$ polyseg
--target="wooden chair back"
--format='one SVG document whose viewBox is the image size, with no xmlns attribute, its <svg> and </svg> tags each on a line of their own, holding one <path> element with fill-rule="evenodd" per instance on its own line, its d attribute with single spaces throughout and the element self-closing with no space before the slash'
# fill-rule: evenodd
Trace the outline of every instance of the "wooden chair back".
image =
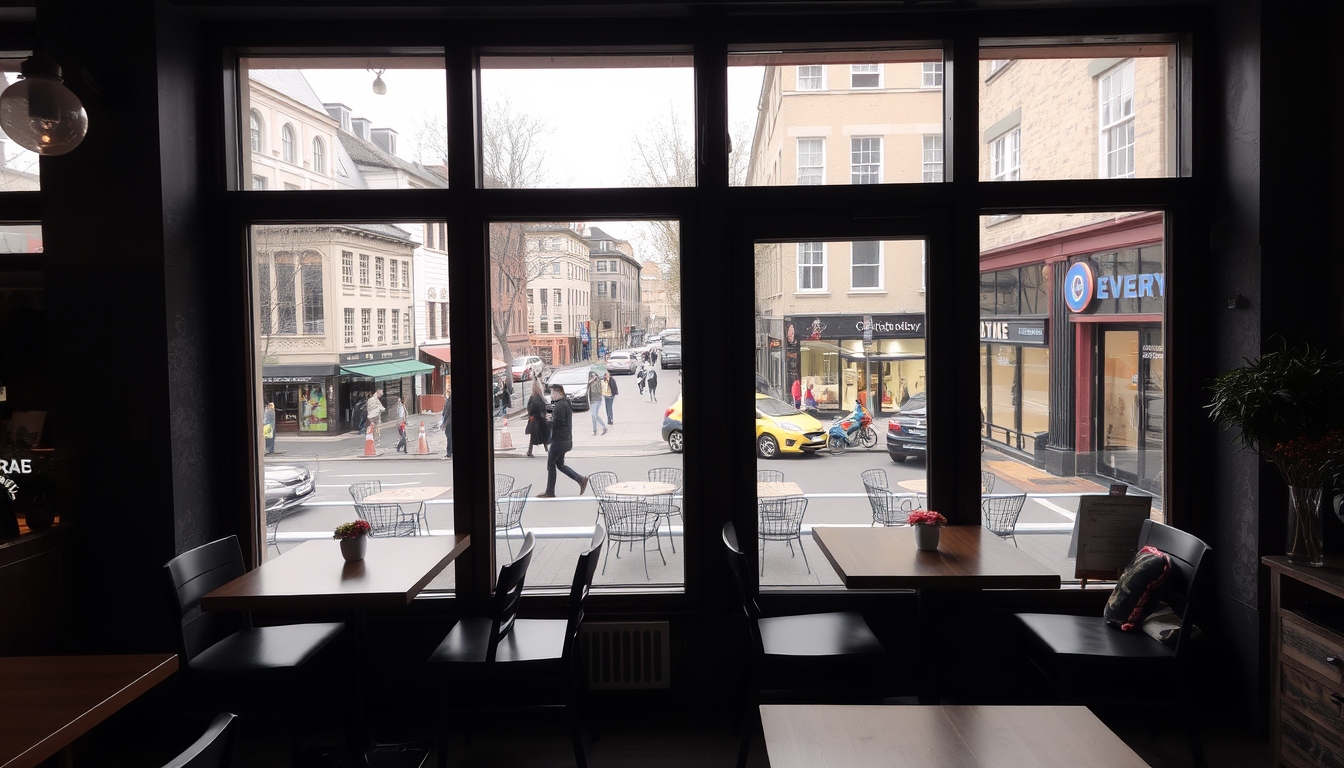
<svg viewBox="0 0 1344 768">
<path fill-rule="evenodd" d="M 240 546 L 236 536 L 230 536 L 200 546 L 172 558 L 164 565 L 178 610 L 179 626 L 179 653 L 187 668 L 198 654 L 229 635 L 251 625 L 247 615 L 234 612 L 204 611 L 200 608 L 200 600 L 204 595 L 244 574 L 245 569 Z"/>
<path fill-rule="evenodd" d="M 1212 551 L 1209 546 L 1192 534 L 1150 519 L 1143 521 L 1140 532 L 1138 547 L 1152 546 L 1169 555 L 1171 570 L 1162 588 L 1162 600 L 1168 604 L 1181 621 L 1181 625 L 1174 648 L 1176 655 L 1180 656 L 1187 637 L 1192 615 L 1192 608 L 1199 599 L 1199 573 L 1206 557 Z"/>
<path fill-rule="evenodd" d="M 584 609 L 598 565 L 601 550 L 606 538 L 606 530 L 599 523 L 596 527 L 588 549 L 579 556 L 571 586 L 568 604 L 567 626 L 561 658 L 568 664 L 573 658 L 573 650 L 585 613 Z"/>
<path fill-rule="evenodd" d="M 226 711 L 218 714 L 205 733 L 184 751 L 165 764 L 163 768 L 224 768 L 231 763 L 234 742 L 237 730 L 235 724 L 238 716 Z"/>
<path fill-rule="evenodd" d="M 530 532 L 525 535 L 518 557 L 501 569 L 495 592 L 490 603 L 491 632 L 487 649 L 486 660 L 492 663 L 495 659 L 499 643 L 512 629 L 516 620 L 521 595 L 534 547 L 534 535 Z"/>
</svg>

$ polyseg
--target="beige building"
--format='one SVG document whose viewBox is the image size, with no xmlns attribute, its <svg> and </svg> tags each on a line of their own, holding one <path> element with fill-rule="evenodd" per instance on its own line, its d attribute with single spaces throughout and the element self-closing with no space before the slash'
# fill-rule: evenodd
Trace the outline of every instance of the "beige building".
<svg viewBox="0 0 1344 768">
<path fill-rule="evenodd" d="M 589 247 L 591 290 L 591 318 L 597 330 L 593 333 L 595 342 L 605 346 L 608 352 L 630 346 L 643 338 L 644 331 L 638 324 L 643 320 L 641 274 L 642 265 L 634 256 L 634 250 L 629 241 L 618 238 L 597 227 L 586 227 L 584 231 Z"/>
<path fill-rule="evenodd" d="M 562 366 L 583 357 L 583 331 L 590 318 L 590 268 L 589 243 L 573 228 L 557 225 L 538 225 L 527 232 L 527 325 L 530 347 L 549 365 Z"/>
<path fill-rule="evenodd" d="M 658 333 L 667 328 L 679 328 L 681 324 L 680 302 L 664 272 L 665 267 L 654 261 L 644 261 L 642 265 L 640 277 L 642 301 L 644 316 L 641 323 L 646 336 Z"/>
</svg>

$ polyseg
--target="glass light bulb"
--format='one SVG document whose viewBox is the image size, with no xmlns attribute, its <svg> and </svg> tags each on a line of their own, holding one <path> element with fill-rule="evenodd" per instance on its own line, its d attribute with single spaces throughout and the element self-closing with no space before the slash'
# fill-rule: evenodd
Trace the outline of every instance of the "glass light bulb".
<svg viewBox="0 0 1344 768">
<path fill-rule="evenodd" d="M 63 85 L 59 78 L 33 74 L 25 77 L 7 88 L 0 96 L 0 130 L 21 146 L 44 156 L 54 156 L 68 153 L 80 144 L 87 132 L 87 116 L 79 99 Z"/>
<path fill-rule="evenodd" d="M 385 95 L 387 92 L 387 87 L 385 83 L 381 78 L 381 74 L 377 74 L 372 85 L 373 92 L 378 95 Z"/>
</svg>

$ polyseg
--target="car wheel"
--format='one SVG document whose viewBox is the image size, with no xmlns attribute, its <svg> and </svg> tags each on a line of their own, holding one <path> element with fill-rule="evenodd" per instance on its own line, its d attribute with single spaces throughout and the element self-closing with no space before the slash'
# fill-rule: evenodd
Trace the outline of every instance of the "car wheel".
<svg viewBox="0 0 1344 768">
<path fill-rule="evenodd" d="M 762 434 L 758 439 L 758 455 L 762 458 L 771 459 L 776 458 L 779 454 L 779 446 L 775 438 L 768 434 Z"/>
<path fill-rule="evenodd" d="M 684 438 L 682 430 L 673 430 L 668 436 L 667 441 L 668 445 L 672 452 L 677 453 L 683 453 L 683 444 Z"/>
<path fill-rule="evenodd" d="M 904 464 L 906 459 L 911 458 L 908 456 L 899 456 L 892 454 L 891 460 L 899 464 Z"/>
</svg>

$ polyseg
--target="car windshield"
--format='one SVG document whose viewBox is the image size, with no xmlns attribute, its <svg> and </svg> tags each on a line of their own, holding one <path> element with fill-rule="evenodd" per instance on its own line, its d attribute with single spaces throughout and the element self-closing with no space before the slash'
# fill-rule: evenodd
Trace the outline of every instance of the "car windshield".
<svg viewBox="0 0 1344 768">
<path fill-rule="evenodd" d="M 757 399 L 756 404 L 757 409 L 767 416 L 774 417 L 783 417 L 801 415 L 801 411 L 775 398 L 766 397 Z"/>
<path fill-rule="evenodd" d="M 517 367 L 521 367 L 526 366 L 528 362 L 527 358 L 523 357 L 517 357 L 512 362 L 512 366 Z"/>
<path fill-rule="evenodd" d="M 558 384 L 568 386 L 573 385 L 586 384 L 590 371 L 586 368 L 557 371 L 547 382 L 551 385 Z"/>
<path fill-rule="evenodd" d="M 926 407 L 926 393 L 922 392 L 910 397 L 904 404 L 899 407 L 899 412 L 923 411 Z"/>
</svg>

